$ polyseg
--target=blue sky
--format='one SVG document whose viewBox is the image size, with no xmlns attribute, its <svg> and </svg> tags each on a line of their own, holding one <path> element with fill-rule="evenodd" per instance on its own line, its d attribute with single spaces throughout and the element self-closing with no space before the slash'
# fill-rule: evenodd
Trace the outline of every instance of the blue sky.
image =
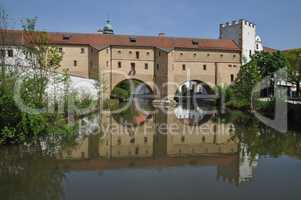
<svg viewBox="0 0 301 200">
<path fill-rule="evenodd" d="M 112 20 L 114 31 L 119 34 L 131 34 L 156 35 L 160 32 L 164 32 L 170 36 L 177 36 L 209 38 L 217 38 L 219 25 L 221 23 L 235 19 L 245 18 L 257 24 L 257 32 L 262 37 L 265 46 L 281 49 L 294 48 L 301 47 L 301 10 L 301 0 L 295 0 L 286 1 L 280 0 L 186 0 L 110 0 L 106 1 L 100 0 L 1 0 L 0 6 L 4 8 L 12 20 L 12 28 L 20 28 L 19 20 L 25 18 L 38 16 L 38 29 L 50 31 L 83 32 L 95 32 L 98 28 L 103 26 L 104 22 L 108 17 Z"/>
</svg>

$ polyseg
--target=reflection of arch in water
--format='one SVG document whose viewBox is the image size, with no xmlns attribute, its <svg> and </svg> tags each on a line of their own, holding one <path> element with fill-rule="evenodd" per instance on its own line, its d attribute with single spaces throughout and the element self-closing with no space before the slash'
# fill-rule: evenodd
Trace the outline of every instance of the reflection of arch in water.
<svg viewBox="0 0 301 200">
<path fill-rule="evenodd" d="M 137 79 L 125 79 L 121 81 L 114 86 L 111 93 L 111 97 L 116 98 L 128 98 L 132 96 L 133 97 L 146 97 L 151 96 L 153 95 L 153 91 L 151 86 L 145 82 L 141 80 Z"/>
<path fill-rule="evenodd" d="M 215 95 L 215 91 L 206 83 L 202 81 L 198 80 L 187 80 L 180 84 L 180 85 L 177 90 L 175 96 L 177 98 L 181 97 L 194 96 L 200 96 Z"/>
<path fill-rule="evenodd" d="M 199 106 L 195 107 L 191 108 L 192 107 L 186 107 L 181 104 L 177 106 L 174 111 L 177 119 L 181 121 L 190 125 L 200 125 L 205 123 L 209 121 L 213 115 L 213 112 L 207 108 L 197 107 Z"/>
</svg>

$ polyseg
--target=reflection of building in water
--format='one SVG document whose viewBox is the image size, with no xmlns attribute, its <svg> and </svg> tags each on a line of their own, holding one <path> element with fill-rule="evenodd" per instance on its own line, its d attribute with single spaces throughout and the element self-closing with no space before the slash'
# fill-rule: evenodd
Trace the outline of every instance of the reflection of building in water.
<svg viewBox="0 0 301 200">
<path fill-rule="evenodd" d="M 239 181 L 240 183 L 247 182 L 251 181 L 254 176 L 255 170 L 255 169 L 257 166 L 258 161 L 258 157 L 257 154 L 253 160 L 252 159 L 249 152 L 248 153 L 246 145 L 242 144 L 241 144 L 240 154 L 240 158 L 239 175 Z"/>
<path fill-rule="evenodd" d="M 106 116 L 107 122 L 105 127 L 109 126 L 108 133 L 101 139 L 101 143 L 99 145 L 99 155 L 104 158 L 127 158 L 152 157 L 153 151 L 153 120 L 149 119 L 144 122 L 143 126 L 125 126 L 117 122 L 114 118 L 110 116 Z M 134 121 L 137 117 L 133 117 Z"/>
<path fill-rule="evenodd" d="M 250 176 L 243 161 L 240 161 L 239 146 L 238 142 L 234 135 L 234 128 L 232 124 L 222 124 L 210 120 L 200 126 L 190 126 L 180 122 L 174 114 L 167 115 L 161 111 L 142 125 L 144 126 L 126 127 L 114 120 L 113 116 L 105 116 L 102 121 L 107 132 L 104 137 L 95 138 L 95 136 L 84 139 L 83 142 L 73 149 L 67 149 L 59 158 L 65 158 L 68 160 L 61 162 L 70 169 L 71 168 L 85 170 L 102 170 L 118 168 L 127 168 L 131 166 L 138 167 L 163 167 L 184 165 L 217 166 L 217 179 L 226 181 L 237 185 Z M 69 158 L 74 158 L 73 162 L 68 162 Z M 90 158 L 89 162 L 84 162 L 85 158 Z M 171 128 L 170 125 L 177 125 L 177 128 Z"/>
</svg>

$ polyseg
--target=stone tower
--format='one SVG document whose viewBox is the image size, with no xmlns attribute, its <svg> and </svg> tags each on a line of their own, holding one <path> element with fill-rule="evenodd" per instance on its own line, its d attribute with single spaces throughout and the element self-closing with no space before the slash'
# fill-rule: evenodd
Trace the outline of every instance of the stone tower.
<svg viewBox="0 0 301 200">
<path fill-rule="evenodd" d="M 235 20 L 231 22 L 228 22 L 224 24 L 220 24 L 220 39 L 230 39 L 235 41 L 240 48 L 242 52 L 242 64 L 245 64 L 251 60 L 251 56 L 256 53 L 255 52 L 263 50 L 260 37 L 256 35 L 256 25 L 247 20 L 242 19 L 240 20 Z"/>
</svg>

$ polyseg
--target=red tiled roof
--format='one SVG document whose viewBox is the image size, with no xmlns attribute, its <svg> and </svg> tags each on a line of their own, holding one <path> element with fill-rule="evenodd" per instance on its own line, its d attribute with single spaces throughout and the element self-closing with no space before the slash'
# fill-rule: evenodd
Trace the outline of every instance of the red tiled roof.
<svg viewBox="0 0 301 200">
<path fill-rule="evenodd" d="M 279 50 L 267 47 L 263 47 L 264 52 L 272 53 L 277 51 Z"/>
<path fill-rule="evenodd" d="M 240 51 L 239 47 L 237 46 L 235 42 L 231 40 L 217 39 L 184 38 L 173 37 L 159 36 L 141 36 L 119 35 L 104 35 L 96 33 L 65 33 L 61 32 L 59 33 L 53 32 L 49 32 L 48 35 L 49 43 L 52 44 L 89 45 L 94 47 L 113 46 L 131 46 L 152 47 L 156 47 L 166 49 L 180 48 L 195 49 L 212 50 L 235 51 Z M 13 30 L 8 32 L 19 32 L 22 36 L 22 31 Z M 131 43 L 130 38 L 134 38 L 136 41 Z M 68 39 L 63 39 L 64 35 L 70 38 Z"/>
</svg>

